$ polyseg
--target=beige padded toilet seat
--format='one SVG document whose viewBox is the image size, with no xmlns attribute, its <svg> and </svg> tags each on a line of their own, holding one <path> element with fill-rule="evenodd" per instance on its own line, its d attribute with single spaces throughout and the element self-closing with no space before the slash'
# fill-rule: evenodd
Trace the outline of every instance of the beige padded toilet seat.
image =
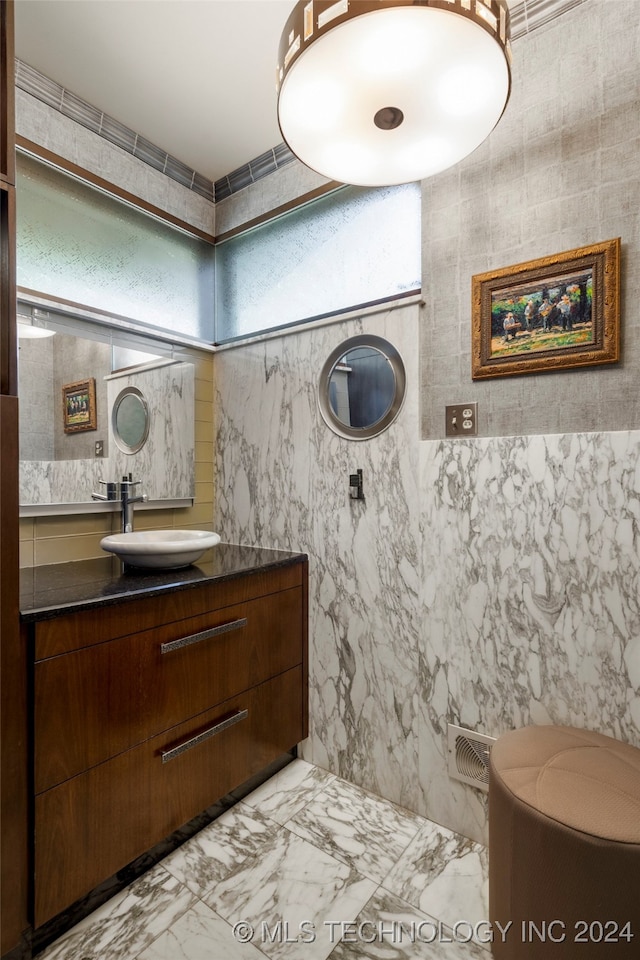
<svg viewBox="0 0 640 960">
<path fill-rule="evenodd" d="M 497 739 L 490 756 L 489 816 L 489 882 L 490 916 L 494 930 L 493 955 L 501 960 L 537 960 L 543 958 L 622 960 L 640 957 L 640 749 L 598 733 L 562 726 L 535 726 L 513 731 Z"/>
</svg>

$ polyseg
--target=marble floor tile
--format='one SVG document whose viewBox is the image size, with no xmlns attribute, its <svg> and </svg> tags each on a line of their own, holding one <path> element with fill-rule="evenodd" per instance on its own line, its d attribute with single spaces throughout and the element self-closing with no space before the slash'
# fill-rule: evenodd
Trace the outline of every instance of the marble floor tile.
<svg viewBox="0 0 640 960">
<path fill-rule="evenodd" d="M 419 831 L 382 883 L 383 887 L 432 917 L 436 917 L 451 926 L 458 922 L 464 921 L 475 924 L 488 919 L 488 855 L 485 847 L 430 821 L 423 821 Z"/>
<path fill-rule="evenodd" d="M 232 926 L 199 900 L 195 905 L 139 955 L 137 960 L 219 960 L 265 960 L 264 955 L 250 943 L 243 943 L 234 937 Z"/>
<path fill-rule="evenodd" d="M 375 891 L 376 883 L 358 873 L 353 868 L 284 828 L 273 834 L 271 843 L 262 847 L 258 858 L 246 860 L 208 893 L 204 901 L 233 926 L 244 923 L 251 941 L 273 960 L 325 960 L 335 945 L 327 935 L 327 923 L 352 921 Z"/>
<path fill-rule="evenodd" d="M 419 911 L 401 899 L 379 888 L 358 916 L 354 924 L 341 928 L 342 938 L 331 954 L 331 960 L 425 960 L 488 960 L 489 954 L 485 948 L 469 939 L 474 931 L 466 927 L 451 929 Z"/>
<path fill-rule="evenodd" d="M 245 798 L 244 802 L 282 825 L 297 813 L 324 787 L 334 780 L 335 776 L 310 763 L 300 759 L 296 759 L 281 770 Z"/>
<path fill-rule="evenodd" d="M 196 902 L 195 895 L 158 864 L 86 918 L 39 955 L 39 960 L 132 960 Z"/>
<path fill-rule="evenodd" d="M 175 851 L 162 860 L 163 867 L 199 897 L 203 897 L 214 885 L 248 857 L 260 856 L 261 847 L 269 842 L 278 825 L 258 811 L 240 802 L 202 830 Z"/>
<path fill-rule="evenodd" d="M 326 851 L 336 858 L 350 865 L 361 874 L 379 883 L 385 878 L 395 863 L 418 832 L 422 819 L 413 813 L 375 796 L 340 779 L 336 778 L 312 798 L 304 808 L 287 822 L 288 829 Z"/>
<path fill-rule="evenodd" d="M 298 759 L 197 834 L 45 950 L 37 960 L 279 960 L 447 960 L 488 960 L 490 930 L 487 919 L 487 853 L 484 847 Z"/>
</svg>

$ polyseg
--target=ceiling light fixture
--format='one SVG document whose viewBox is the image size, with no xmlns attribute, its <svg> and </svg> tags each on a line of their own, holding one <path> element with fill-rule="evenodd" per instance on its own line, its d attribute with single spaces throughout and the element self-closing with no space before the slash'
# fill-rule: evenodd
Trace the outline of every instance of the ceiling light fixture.
<svg viewBox="0 0 640 960">
<path fill-rule="evenodd" d="M 279 127 L 286 144 L 301 161 L 324 176 L 346 183 L 368 186 L 399 184 L 422 179 L 456 164 L 480 145 L 499 121 L 509 97 L 511 83 L 508 6 L 504 0 L 303 0 L 297 3 L 287 21 L 280 42 L 277 73 Z"/>
<path fill-rule="evenodd" d="M 55 331 L 36 324 L 33 318 L 18 315 L 17 320 L 17 333 L 19 339 L 28 339 L 47 338 L 55 335 Z"/>
</svg>

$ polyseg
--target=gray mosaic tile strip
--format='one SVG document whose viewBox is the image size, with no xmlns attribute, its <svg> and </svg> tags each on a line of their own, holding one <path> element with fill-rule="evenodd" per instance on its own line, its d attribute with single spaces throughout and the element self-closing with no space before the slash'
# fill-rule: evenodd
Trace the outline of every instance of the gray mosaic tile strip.
<svg viewBox="0 0 640 960">
<path fill-rule="evenodd" d="M 16 59 L 15 64 L 15 85 L 56 109 L 60 109 L 63 91 L 62 87 L 44 76 L 24 62 Z"/>
<path fill-rule="evenodd" d="M 62 88 L 59 108 L 60 112 L 96 133 L 100 134 L 104 115 L 102 112 L 66 89 Z"/>
<path fill-rule="evenodd" d="M 24 62 L 16 59 L 15 80 L 16 86 L 129 153 L 170 178 L 212 202 L 219 201 L 267 175 L 294 159 L 287 146 L 283 143 L 213 183 L 210 179 L 197 172 L 112 117 L 106 114 Z"/>
<path fill-rule="evenodd" d="M 134 152 L 137 135 L 134 131 L 107 115 L 103 115 L 102 124 L 101 128 L 99 132 L 101 136 L 118 146 L 130 154 Z"/>
<path fill-rule="evenodd" d="M 523 0 L 511 9 L 510 24 L 511 41 L 513 41 L 555 19 L 585 1 L 583 0 Z"/>
<path fill-rule="evenodd" d="M 148 140 L 115 119 L 104 113 L 24 62 L 17 59 L 15 73 L 16 86 L 134 156 L 150 166 L 209 200 L 214 201 L 214 186 L 211 180 L 198 173 Z"/>
<path fill-rule="evenodd" d="M 156 169 L 164 172 L 168 158 L 167 154 L 153 143 L 142 136 L 138 135 L 136 138 L 133 151 L 133 155 Z"/>
<path fill-rule="evenodd" d="M 274 147 L 274 155 L 277 165 L 281 166 L 289 162 L 294 159 L 293 154 L 285 143 L 282 143 Z"/>
<path fill-rule="evenodd" d="M 191 185 L 191 190 L 211 201 L 215 198 L 212 194 L 212 186 L 210 180 L 197 172 L 194 172 L 193 179 Z"/>
<path fill-rule="evenodd" d="M 294 156 L 286 144 L 282 143 L 247 163 L 214 183 L 216 203 L 217 202 L 266 176 L 294 160 Z"/>
<path fill-rule="evenodd" d="M 216 181 L 214 186 L 215 192 L 215 196 L 214 198 L 216 203 L 232 195 L 233 191 L 227 176 Z"/>
</svg>

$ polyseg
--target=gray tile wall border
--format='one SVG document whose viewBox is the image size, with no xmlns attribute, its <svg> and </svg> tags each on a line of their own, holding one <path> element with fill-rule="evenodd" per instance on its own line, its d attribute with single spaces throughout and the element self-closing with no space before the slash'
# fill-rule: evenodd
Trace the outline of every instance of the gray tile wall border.
<svg viewBox="0 0 640 960">
<path fill-rule="evenodd" d="M 512 41 L 556 19 L 564 13 L 585 1 L 586 0 L 523 0 L 511 7 L 510 14 L 511 37 Z"/>
<path fill-rule="evenodd" d="M 282 143 L 215 182 L 202 175 L 126 126 L 93 106 L 24 62 L 16 59 L 15 81 L 17 87 L 124 150 L 130 154 L 211 202 L 216 202 L 232 194 L 285 165 L 295 159 L 290 150 Z"/>
<path fill-rule="evenodd" d="M 214 182 L 189 167 L 123 124 L 98 109 L 19 59 L 16 59 L 15 80 L 16 86 L 107 140 L 211 202 L 218 202 L 281 168 L 295 159 L 286 144 L 281 143 Z M 511 35 L 513 40 L 553 20 L 586 0 L 523 0 L 511 9 Z"/>
</svg>

